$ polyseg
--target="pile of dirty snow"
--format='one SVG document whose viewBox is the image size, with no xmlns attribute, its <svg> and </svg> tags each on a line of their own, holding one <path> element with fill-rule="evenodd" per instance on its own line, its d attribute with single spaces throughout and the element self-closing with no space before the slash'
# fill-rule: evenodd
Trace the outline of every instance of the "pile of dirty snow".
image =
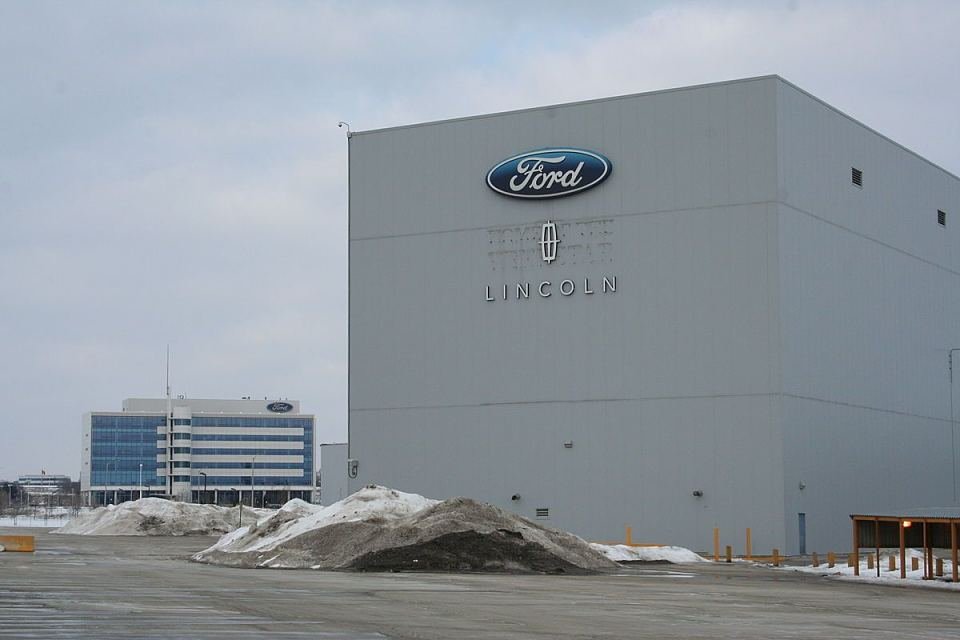
<svg viewBox="0 0 960 640">
<path fill-rule="evenodd" d="M 158 498 L 150 497 L 98 508 L 80 515 L 54 531 L 62 534 L 99 535 L 174 536 L 195 535 L 221 535 L 234 530 L 239 526 L 240 514 L 239 509 L 209 505 L 174 502 Z M 255 522 L 259 518 L 274 511 L 243 507 L 243 521 Z"/>
<path fill-rule="evenodd" d="M 329 507 L 319 507 L 292 500 L 275 514 L 225 536 L 210 548 L 195 555 L 194 561 L 241 567 L 298 568 L 369 571 L 457 571 L 579 573 L 615 570 L 617 565 L 580 538 L 568 533 L 545 527 L 493 506 L 464 498 L 455 498 L 442 502 L 372 485 Z"/>
<path fill-rule="evenodd" d="M 672 546 L 649 546 L 607 545 L 591 543 L 591 547 L 603 554 L 609 559 L 619 563 L 642 562 L 663 562 L 676 564 L 705 562 L 710 562 L 698 554 L 684 547 Z"/>
</svg>

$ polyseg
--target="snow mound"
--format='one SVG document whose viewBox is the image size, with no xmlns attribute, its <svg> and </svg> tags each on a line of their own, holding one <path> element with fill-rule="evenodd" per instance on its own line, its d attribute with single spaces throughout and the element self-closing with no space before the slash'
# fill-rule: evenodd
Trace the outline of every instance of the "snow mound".
<svg viewBox="0 0 960 640">
<path fill-rule="evenodd" d="M 698 554 L 686 548 L 675 546 L 652 546 L 638 547 L 623 545 L 607 545 L 591 543 L 591 547 L 601 553 L 609 559 L 615 562 L 666 562 L 676 564 L 704 562 L 710 562 Z"/>
<path fill-rule="evenodd" d="M 324 508 L 283 508 L 274 515 L 225 536 L 212 547 L 193 556 L 197 562 L 243 567 L 294 568 L 370 571 L 456 571 L 583 573 L 616 570 L 616 565 L 581 539 L 571 534 L 545 527 L 493 506 L 464 498 L 455 498 L 442 502 L 377 486 L 369 486 L 343 500 Z"/>
<path fill-rule="evenodd" d="M 272 550 L 287 541 L 314 530 L 336 523 L 372 520 L 385 521 L 416 513 L 439 502 L 416 494 L 410 494 L 371 485 L 326 508 L 297 499 L 291 500 L 281 507 L 274 515 L 252 525 L 238 529 L 229 535 L 225 536 L 207 551 L 244 552 Z"/>
<path fill-rule="evenodd" d="M 237 508 L 174 502 L 153 497 L 98 508 L 80 515 L 53 532 L 63 534 L 94 535 L 175 536 L 194 535 L 221 535 L 237 528 L 240 514 Z M 243 519 L 253 521 L 274 511 L 253 509 L 243 507 Z"/>
</svg>

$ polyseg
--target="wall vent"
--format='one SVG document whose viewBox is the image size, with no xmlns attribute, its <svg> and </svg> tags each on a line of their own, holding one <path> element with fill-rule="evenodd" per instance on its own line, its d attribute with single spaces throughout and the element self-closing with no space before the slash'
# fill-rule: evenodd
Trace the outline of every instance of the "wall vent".
<svg viewBox="0 0 960 640">
<path fill-rule="evenodd" d="M 938 223 L 942 226 L 946 226 L 946 212 L 942 210 L 938 210 L 937 214 L 938 216 Z"/>
<path fill-rule="evenodd" d="M 541 507 L 542 508 L 536 508 L 536 518 L 549 518 L 549 508 L 545 508 Z"/>
<path fill-rule="evenodd" d="M 856 168 L 851 168 L 851 173 L 852 183 L 856 186 L 862 188 L 863 184 L 863 174 L 861 170 Z"/>
</svg>

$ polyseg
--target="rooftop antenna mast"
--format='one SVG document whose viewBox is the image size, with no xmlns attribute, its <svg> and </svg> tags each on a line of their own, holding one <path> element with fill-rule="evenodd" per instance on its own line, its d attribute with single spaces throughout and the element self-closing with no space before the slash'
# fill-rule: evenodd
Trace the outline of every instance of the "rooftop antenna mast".
<svg viewBox="0 0 960 640">
<path fill-rule="evenodd" d="M 171 402 L 170 379 L 170 356 L 169 343 L 166 348 L 166 385 L 165 385 L 167 404 L 167 412 L 169 413 L 171 409 Z"/>
<path fill-rule="evenodd" d="M 166 384 L 165 388 L 166 394 L 166 407 L 167 455 L 167 493 L 172 495 L 173 483 L 172 454 L 173 438 L 172 429 L 173 425 L 172 412 L 172 405 L 170 383 L 170 351 L 169 344 L 167 344 L 166 351 Z"/>
</svg>

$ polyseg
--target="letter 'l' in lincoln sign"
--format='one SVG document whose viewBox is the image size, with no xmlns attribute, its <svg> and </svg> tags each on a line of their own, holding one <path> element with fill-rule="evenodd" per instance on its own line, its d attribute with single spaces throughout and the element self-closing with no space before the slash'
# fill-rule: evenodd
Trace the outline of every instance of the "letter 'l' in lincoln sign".
<svg viewBox="0 0 960 640">
<path fill-rule="evenodd" d="M 610 161 L 602 155 L 591 151 L 569 148 L 553 148 L 527 152 L 504 160 L 493 167 L 487 174 L 486 182 L 491 189 L 505 196 L 532 199 L 541 199 L 565 196 L 584 191 L 601 183 L 610 175 L 612 168 Z"/>
</svg>

